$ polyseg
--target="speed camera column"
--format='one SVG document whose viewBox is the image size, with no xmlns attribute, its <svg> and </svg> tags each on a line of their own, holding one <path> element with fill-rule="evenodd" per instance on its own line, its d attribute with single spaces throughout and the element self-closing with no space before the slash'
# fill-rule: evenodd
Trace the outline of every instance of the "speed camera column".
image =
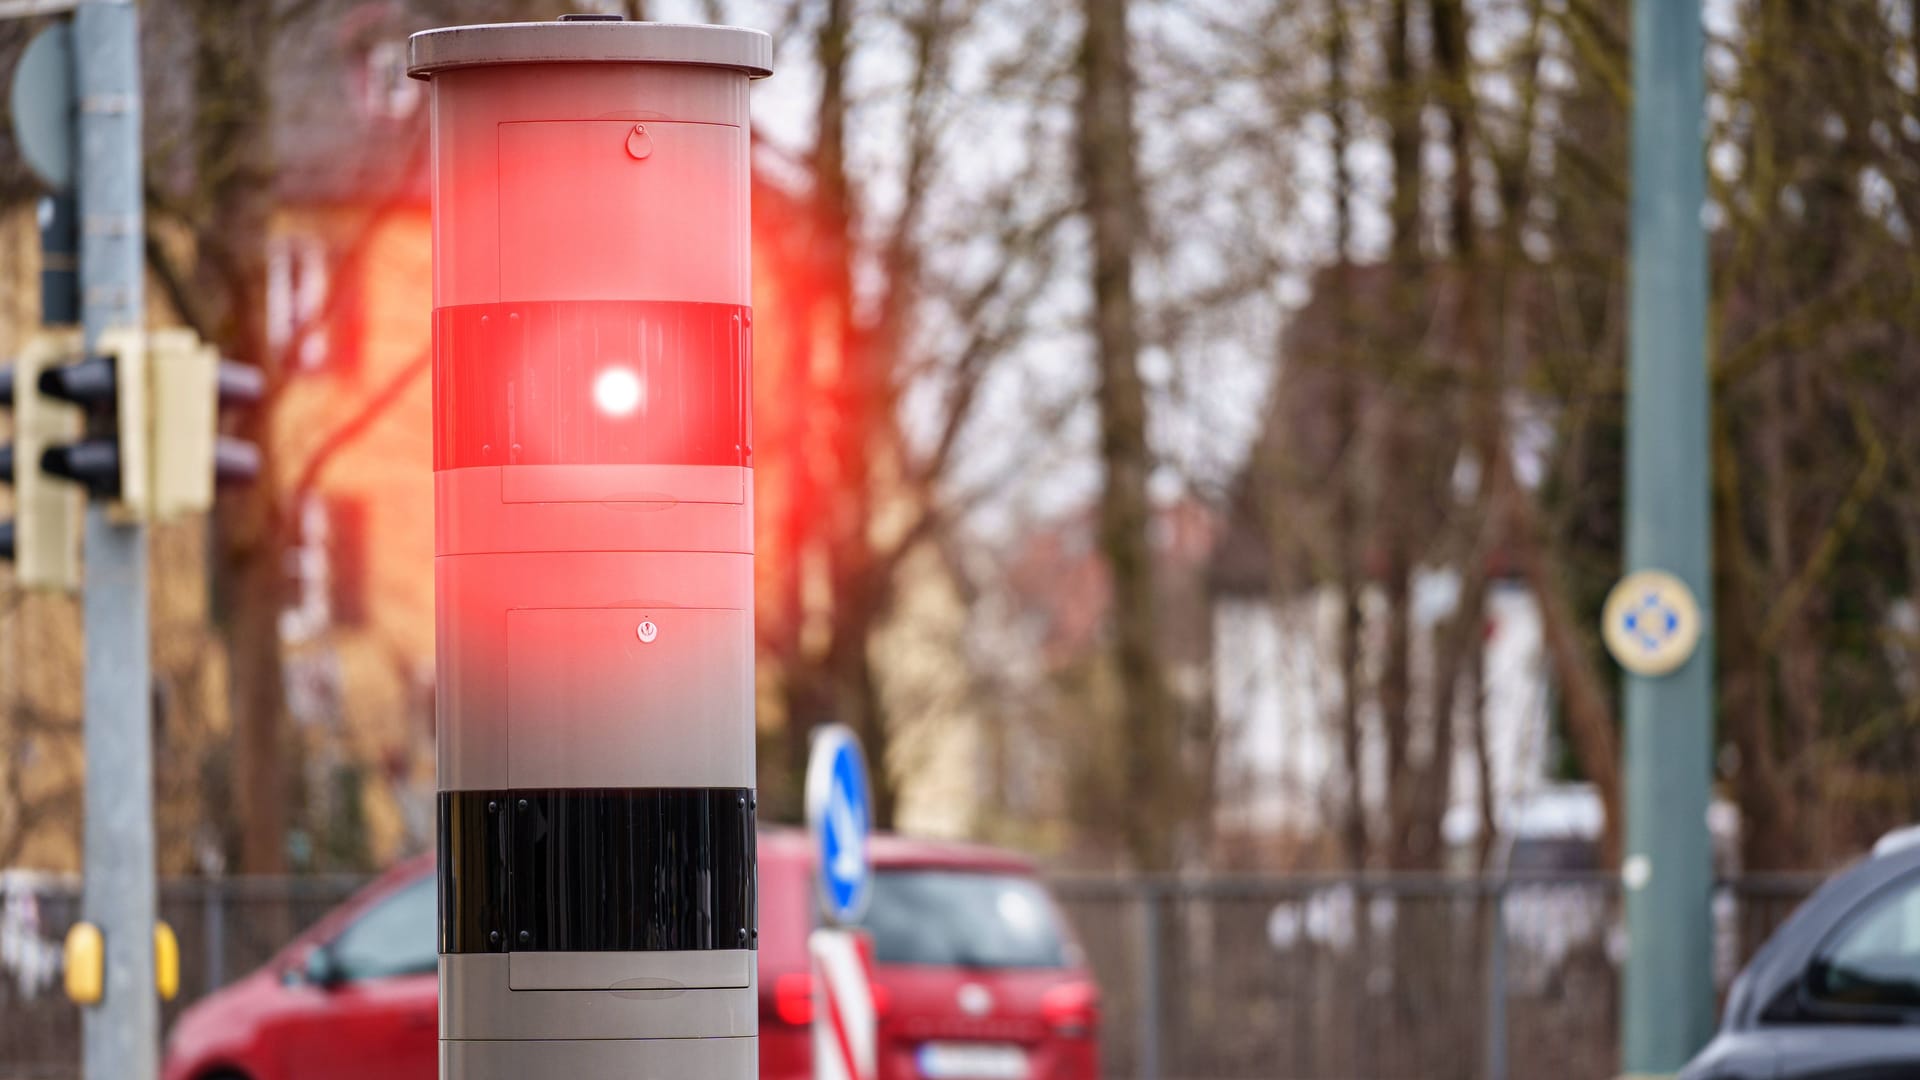
<svg viewBox="0 0 1920 1080">
<path fill-rule="evenodd" d="M 460 1079 L 749 1080 L 756 1072 L 748 84 L 771 70 L 771 41 L 753 30 L 575 19 L 430 30 L 413 36 L 410 73 L 432 84 L 441 1076 Z"/>
</svg>

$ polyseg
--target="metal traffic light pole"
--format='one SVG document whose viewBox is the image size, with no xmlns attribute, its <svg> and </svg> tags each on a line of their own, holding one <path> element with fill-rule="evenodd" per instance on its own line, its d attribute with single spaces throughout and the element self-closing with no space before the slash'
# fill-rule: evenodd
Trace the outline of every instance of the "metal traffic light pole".
<svg viewBox="0 0 1920 1080">
<path fill-rule="evenodd" d="M 1702 9 L 1692 0 L 1636 0 L 1634 15 L 1630 337 L 1626 566 L 1645 582 L 1623 599 L 1661 617 L 1656 633 L 1700 624 L 1697 648 L 1690 632 L 1677 649 L 1656 634 L 1647 640 L 1657 662 L 1623 676 L 1626 732 L 1626 909 L 1630 946 L 1623 982 L 1623 1072 L 1630 1077 L 1675 1074 L 1712 1033 L 1715 998 L 1711 975 L 1713 853 L 1707 823 L 1714 716 L 1708 446 L 1711 412 L 1706 365 L 1708 262 L 1702 213 L 1706 197 Z"/>
<path fill-rule="evenodd" d="M 83 1007 L 83 1069 L 86 1080 L 153 1080 L 158 1065 L 159 1001 L 177 990 L 177 942 L 156 917 L 147 523 L 210 510 L 215 484 L 250 481 L 259 469 L 254 446 L 218 435 L 219 408 L 259 400 L 261 373 L 226 361 L 188 330 L 145 331 L 141 102 L 138 12 L 132 0 L 0 0 L 0 19 L 71 10 L 74 19 L 43 28 L 13 72 L 12 121 L 23 158 L 56 195 L 43 212 L 42 333 L 30 341 L 13 368 L 0 371 L 0 406 L 15 410 L 14 442 L 0 447 L 0 481 L 16 485 L 15 522 L 0 522 L 0 557 L 14 561 L 18 588 L 70 589 L 80 584 L 74 538 L 84 540 L 84 910 L 67 938 L 66 976 L 68 996 Z M 82 524 L 78 505 L 82 491 L 88 496 Z"/>
<path fill-rule="evenodd" d="M 157 1074 L 158 1002 L 154 989 L 156 896 L 153 812 L 147 535 L 143 523 L 117 523 L 104 501 L 89 499 L 84 515 L 85 723 L 84 919 L 102 929 L 105 946 L 105 991 L 98 1005 L 84 1010 L 84 1080 L 149 1080 Z M 80 244 L 80 306 L 87 347 L 92 351 L 109 328 L 144 325 L 141 95 L 137 10 L 129 0 L 84 0 L 75 10 L 72 35 L 78 104 L 77 196 Z"/>
</svg>

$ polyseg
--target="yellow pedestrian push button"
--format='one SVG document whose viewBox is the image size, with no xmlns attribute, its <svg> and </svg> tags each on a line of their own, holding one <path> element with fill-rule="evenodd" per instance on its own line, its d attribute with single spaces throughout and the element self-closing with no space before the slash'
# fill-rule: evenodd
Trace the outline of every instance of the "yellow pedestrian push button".
<svg viewBox="0 0 1920 1080">
<path fill-rule="evenodd" d="M 75 1004 L 85 1006 L 97 1005 L 104 996 L 105 967 L 104 936 L 94 923 L 77 923 L 69 932 L 64 942 L 64 982 L 67 995 Z M 177 935 L 166 922 L 156 922 L 154 930 L 154 966 L 156 990 L 163 1001 L 171 1001 L 178 995 L 180 980 L 180 953 Z"/>
<path fill-rule="evenodd" d="M 168 923 L 156 922 L 154 934 L 154 951 L 156 987 L 162 1001 L 172 1001 L 178 994 L 180 978 L 179 947 L 177 936 Z"/>
<path fill-rule="evenodd" d="M 89 1006 L 98 1004 L 104 995 L 104 940 L 101 930 L 93 924 L 82 922 L 72 927 L 66 936 L 64 948 L 64 981 L 67 995 L 76 1005 Z"/>
</svg>

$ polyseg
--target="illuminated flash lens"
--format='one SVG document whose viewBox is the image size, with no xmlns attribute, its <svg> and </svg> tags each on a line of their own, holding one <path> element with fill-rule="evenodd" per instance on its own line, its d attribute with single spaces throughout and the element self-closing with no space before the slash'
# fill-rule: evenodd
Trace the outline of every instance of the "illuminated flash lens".
<svg viewBox="0 0 1920 1080">
<path fill-rule="evenodd" d="M 621 417 L 631 415 L 641 406 L 644 394 L 643 384 L 636 373 L 626 367 L 611 367 L 604 370 L 596 377 L 593 387 L 594 402 L 602 413 L 610 416 Z"/>
<path fill-rule="evenodd" d="M 434 461 L 436 470 L 515 465 L 747 465 L 752 438 L 748 400 L 752 364 L 748 309 L 724 304 L 639 301 L 553 301 L 521 304 L 479 304 L 442 307 L 433 316 L 436 363 Z"/>
</svg>

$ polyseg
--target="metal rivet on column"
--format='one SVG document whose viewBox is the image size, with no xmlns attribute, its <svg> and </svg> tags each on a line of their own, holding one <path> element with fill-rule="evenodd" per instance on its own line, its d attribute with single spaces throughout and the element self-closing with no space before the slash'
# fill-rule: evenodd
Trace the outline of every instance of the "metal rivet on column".
<svg viewBox="0 0 1920 1080">
<path fill-rule="evenodd" d="M 626 150 L 631 157 L 636 160 L 644 160 L 652 155 L 654 147 L 653 139 L 644 125 L 636 124 L 631 130 L 626 140 Z"/>
</svg>

